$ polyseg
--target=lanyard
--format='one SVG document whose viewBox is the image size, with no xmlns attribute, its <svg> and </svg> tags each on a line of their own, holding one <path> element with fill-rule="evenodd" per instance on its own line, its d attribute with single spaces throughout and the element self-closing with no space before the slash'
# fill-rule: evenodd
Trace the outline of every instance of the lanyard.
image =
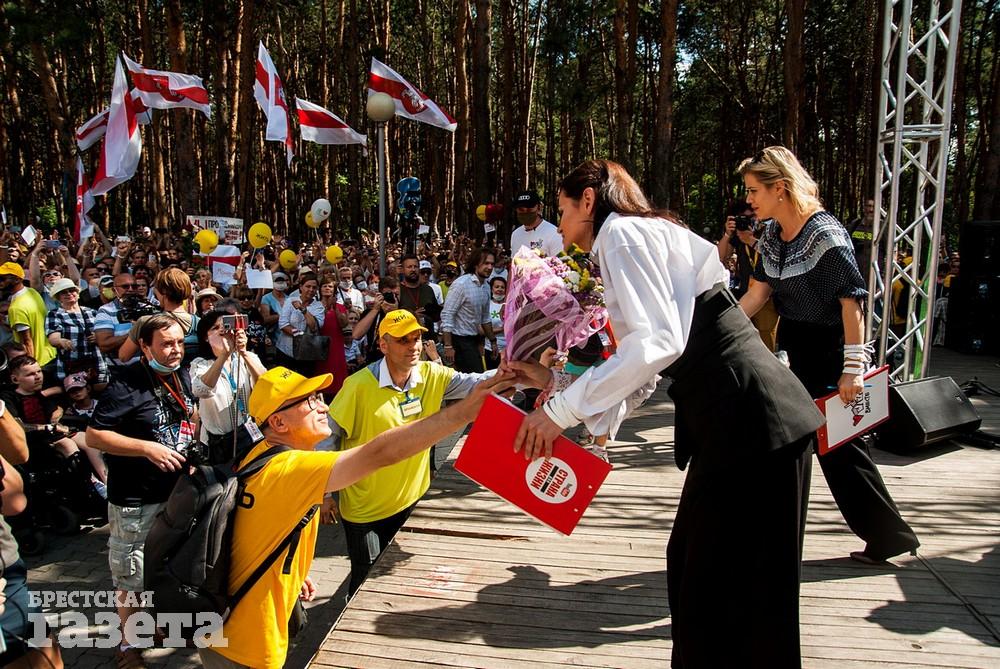
<svg viewBox="0 0 1000 669">
<path fill-rule="evenodd" d="M 187 420 L 190 416 L 187 405 L 182 396 L 180 391 L 181 387 L 176 375 L 176 373 L 170 373 L 177 387 L 177 391 L 165 381 L 163 377 L 157 374 L 156 377 L 166 389 L 177 403 L 180 409 L 183 413 L 184 419 Z"/>
<path fill-rule="evenodd" d="M 242 415 L 245 411 L 245 403 L 241 392 L 238 391 L 243 389 L 242 388 L 238 389 L 235 379 L 229 372 L 223 369 L 223 371 L 229 383 L 238 413 Z"/>
</svg>

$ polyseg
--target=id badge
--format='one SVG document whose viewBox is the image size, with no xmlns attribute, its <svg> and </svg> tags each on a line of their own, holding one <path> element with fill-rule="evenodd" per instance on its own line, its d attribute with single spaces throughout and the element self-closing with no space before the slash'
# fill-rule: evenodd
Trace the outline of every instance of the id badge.
<svg viewBox="0 0 1000 669">
<path fill-rule="evenodd" d="M 418 415 L 422 412 L 422 407 L 420 397 L 415 397 L 404 401 L 400 402 L 399 406 L 403 419 Z"/>
<path fill-rule="evenodd" d="M 252 443 L 256 444 L 264 439 L 262 433 L 257 425 L 252 418 L 248 418 L 244 426 L 251 439 Z"/>
<path fill-rule="evenodd" d="M 178 436 L 178 446 L 177 450 L 181 451 L 185 450 L 187 446 L 191 444 L 194 439 L 195 430 L 195 426 L 193 422 L 186 420 L 181 420 Z"/>
</svg>

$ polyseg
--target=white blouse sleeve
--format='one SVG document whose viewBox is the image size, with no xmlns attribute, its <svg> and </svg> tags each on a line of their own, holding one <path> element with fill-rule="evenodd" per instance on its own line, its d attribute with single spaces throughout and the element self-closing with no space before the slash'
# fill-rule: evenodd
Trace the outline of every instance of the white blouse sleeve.
<svg viewBox="0 0 1000 669">
<path fill-rule="evenodd" d="M 566 390 L 553 396 L 543 407 L 549 417 L 564 429 L 586 420 L 588 424 L 597 423 L 600 416 L 610 410 L 620 411 L 621 403 L 683 354 L 692 322 L 695 300 L 707 278 L 716 273 L 710 257 L 704 260 L 685 230 L 656 227 L 673 225 L 664 221 L 635 223 L 635 219 L 620 219 L 597 241 L 606 298 L 613 326 L 619 338 L 617 351 L 604 364 L 589 369 Z"/>
<path fill-rule="evenodd" d="M 215 394 L 215 389 L 206 385 L 202 380 L 202 377 L 212 365 L 212 361 L 201 358 L 197 358 L 192 361 L 190 368 L 191 387 L 193 395 L 200 399 L 206 399 L 211 397 Z"/>
</svg>

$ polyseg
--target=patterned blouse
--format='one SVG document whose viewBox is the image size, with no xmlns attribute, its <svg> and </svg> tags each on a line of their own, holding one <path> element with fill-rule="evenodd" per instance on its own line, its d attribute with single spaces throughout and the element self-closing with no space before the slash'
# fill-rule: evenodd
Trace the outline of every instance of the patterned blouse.
<svg viewBox="0 0 1000 669">
<path fill-rule="evenodd" d="M 781 226 L 775 221 L 768 222 L 757 247 L 761 257 L 754 269 L 754 279 L 767 282 L 771 286 L 774 303 L 780 316 L 791 320 L 824 325 L 838 325 L 842 322 L 840 298 L 865 299 L 868 294 L 854 256 L 852 243 L 843 225 L 830 212 L 820 211 L 811 216 L 797 236 L 787 243 L 780 238 Z"/>
</svg>

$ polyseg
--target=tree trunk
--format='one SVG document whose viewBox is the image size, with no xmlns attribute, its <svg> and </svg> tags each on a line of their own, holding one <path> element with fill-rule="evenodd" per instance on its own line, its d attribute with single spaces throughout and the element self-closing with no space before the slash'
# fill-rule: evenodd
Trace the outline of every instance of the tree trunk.
<svg viewBox="0 0 1000 669">
<path fill-rule="evenodd" d="M 149 161 L 150 188 L 146 195 L 152 217 L 152 228 L 164 228 L 168 226 L 166 191 L 166 182 L 164 170 L 162 145 L 159 140 L 161 136 L 160 129 L 161 115 L 154 114 L 153 122 L 148 126 L 147 136 L 150 140 L 151 149 L 148 153 Z M 138 0 L 137 11 L 142 41 L 142 50 L 139 57 L 144 66 L 157 69 L 147 0 Z"/>
<path fill-rule="evenodd" d="M 616 10 L 613 22 L 614 50 L 615 54 L 614 71 L 615 106 L 614 115 L 614 158 L 630 169 L 633 167 L 631 157 L 631 132 L 634 107 L 634 92 L 636 76 L 636 51 L 638 36 L 638 0 L 616 0 Z"/>
<path fill-rule="evenodd" d="M 198 211 L 198 197 L 196 168 L 192 143 L 192 119 L 190 110 L 178 110 L 171 120 L 174 127 L 174 143 L 176 167 L 174 175 L 176 203 L 180 210 L 174 212 L 182 221 L 185 216 L 206 213 Z M 170 56 L 170 69 L 179 72 L 187 72 L 187 43 L 180 0 L 168 0 L 166 7 L 167 39 Z"/>
<path fill-rule="evenodd" d="M 784 131 L 784 145 L 794 152 L 798 151 L 799 140 L 801 135 L 802 115 L 805 102 L 804 67 L 804 38 L 805 0 L 785 0 L 785 7 L 788 19 L 784 49 L 784 81 L 786 117 Z"/>
<path fill-rule="evenodd" d="M 671 197 L 673 121 L 673 84 L 676 52 L 677 0 L 662 0 L 660 23 L 660 69 L 658 78 L 656 110 L 652 151 L 652 164 L 651 193 L 653 202 L 660 207 L 672 207 Z"/>
<path fill-rule="evenodd" d="M 236 210 L 245 221 L 249 220 L 257 214 L 253 194 L 257 190 L 252 186 L 254 180 L 251 174 L 252 154 L 255 145 L 252 134 L 254 126 L 255 106 L 251 81 L 255 80 L 257 40 L 250 38 L 256 33 L 253 29 L 255 18 L 255 0 L 241 0 L 243 9 L 240 19 L 238 31 L 243 36 L 239 56 L 241 81 L 234 79 L 234 86 L 239 85 L 237 89 L 239 96 L 237 131 L 235 135 L 238 140 L 237 159 L 237 169 L 233 176 L 238 185 Z"/>
<path fill-rule="evenodd" d="M 469 152 L 470 133 L 469 88 L 467 69 L 467 29 L 470 18 L 469 0 L 455 0 L 455 6 L 453 52 L 453 58 L 455 65 L 455 107 L 454 112 L 457 125 L 454 141 L 453 218 L 457 224 L 460 220 L 463 231 L 472 204 L 469 198 L 466 158 Z"/>
<path fill-rule="evenodd" d="M 476 14 L 474 21 L 473 42 L 472 117 L 473 129 L 473 187 L 474 201 L 477 205 L 490 202 L 495 187 L 492 182 L 493 160 L 491 126 L 490 84 L 491 76 L 491 0 L 475 0 Z"/>
<path fill-rule="evenodd" d="M 981 107 L 981 120 L 980 131 L 986 139 L 980 142 L 981 156 L 979 160 L 979 169 L 975 192 L 975 202 L 973 218 L 977 220 L 995 220 L 1000 218 L 1000 194 L 997 187 L 1000 182 L 1000 47 L 1000 31 L 995 31 L 996 36 L 993 47 L 993 62 L 991 68 L 992 72 L 989 89 L 983 97 L 992 104 Z"/>
</svg>

